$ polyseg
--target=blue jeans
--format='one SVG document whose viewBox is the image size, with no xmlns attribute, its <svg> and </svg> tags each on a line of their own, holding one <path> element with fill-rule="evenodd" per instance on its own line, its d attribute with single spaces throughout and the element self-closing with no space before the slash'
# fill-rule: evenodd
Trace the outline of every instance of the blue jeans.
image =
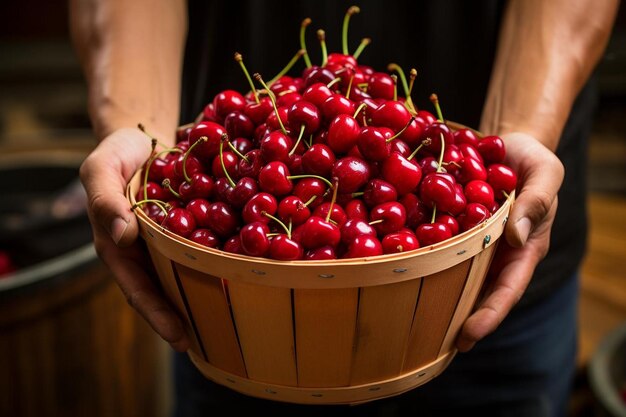
<svg viewBox="0 0 626 417">
<path fill-rule="evenodd" d="M 215 416 L 218 408 L 226 410 L 223 415 L 231 416 L 262 415 L 273 416 L 450 416 L 473 415 L 498 416 L 565 417 L 571 387 L 575 372 L 577 336 L 578 276 L 576 275 L 545 300 L 522 309 L 512 311 L 496 331 L 476 345 L 470 352 L 458 354 L 446 370 L 433 380 L 405 394 L 356 406 L 316 406 L 289 404 L 248 397 L 209 381 L 198 372 L 185 354 L 175 354 L 174 361 L 175 393 L 174 417 Z"/>
</svg>

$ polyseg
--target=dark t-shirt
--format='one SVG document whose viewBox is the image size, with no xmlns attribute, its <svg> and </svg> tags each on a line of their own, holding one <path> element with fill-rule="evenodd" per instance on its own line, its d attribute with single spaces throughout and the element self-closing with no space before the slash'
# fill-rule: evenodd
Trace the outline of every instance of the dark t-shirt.
<svg viewBox="0 0 626 417">
<path fill-rule="evenodd" d="M 366 1 L 352 2 L 327 0 L 275 1 L 217 1 L 189 0 L 189 29 L 184 70 L 181 124 L 191 122 L 221 89 L 232 88 L 243 92 L 250 90 L 245 77 L 233 58 L 234 52 L 240 52 L 250 73 L 259 72 L 266 80 L 271 78 L 298 52 L 300 24 L 306 16 L 313 20 L 306 33 L 308 51 L 313 64 L 321 64 L 321 49 L 315 34 L 318 29 L 325 29 L 328 52 L 341 52 L 341 28 L 345 11 L 352 5 L 360 6 L 361 11 L 350 19 L 349 41 L 350 53 L 354 51 L 363 37 L 370 37 L 372 41 L 359 58 L 359 62 L 384 72 L 388 63 L 395 62 L 407 72 L 413 67 L 419 71 L 411 97 L 418 106 L 434 112 L 428 96 L 437 92 L 445 118 L 473 127 L 478 127 L 494 57 L 500 20 L 505 2 L 494 0 L 476 2 L 426 1 Z M 551 238 L 551 249 L 545 260 L 541 262 L 520 306 L 539 299 L 576 272 L 585 249 L 586 229 L 585 193 L 586 139 L 589 133 L 595 101 L 594 89 L 591 83 L 581 93 L 573 110 L 557 151 L 566 168 L 565 182 L 559 193 L 559 207 Z M 298 75 L 305 65 L 300 61 L 289 74 Z"/>
</svg>

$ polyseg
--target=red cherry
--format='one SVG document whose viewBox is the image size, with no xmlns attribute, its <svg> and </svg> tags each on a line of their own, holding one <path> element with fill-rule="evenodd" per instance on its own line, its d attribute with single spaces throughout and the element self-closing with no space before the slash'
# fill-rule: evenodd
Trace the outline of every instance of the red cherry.
<svg viewBox="0 0 626 417">
<path fill-rule="evenodd" d="M 363 192 L 363 200 L 367 206 L 372 207 L 387 202 L 396 201 L 398 196 L 395 187 L 390 183 L 382 179 L 374 178 L 367 183 Z"/>
<path fill-rule="evenodd" d="M 302 166 L 304 171 L 311 174 L 327 177 L 331 172 L 336 159 L 334 154 L 331 148 L 324 144 L 318 143 L 313 145 L 306 151 L 302 154 Z"/>
<path fill-rule="evenodd" d="M 480 180 L 473 180 L 464 185 L 464 193 L 469 204 L 470 203 L 479 203 L 487 207 L 492 207 L 495 201 L 494 192 L 491 186 L 487 182 Z"/>
<path fill-rule="evenodd" d="M 291 195 L 282 199 L 278 205 L 277 214 L 282 221 L 286 223 L 290 223 L 294 226 L 297 226 L 303 223 L 311 216 L 311 212 L 305 203 L 298 196 Z"/>
<path fill-rule="evenodd" d="M 207 229 L 199 228 L 201 229 L 196 229 L 189 235 L 188 239 L 195 242 L 210 248 L 217 248 L 220 242 L 218 238 L 211 230 Z"/>
<path fill-rule="evenodd" d="M 303 228 L 301 234 L 302 245 L 307 249 L 312 249 L 324 246 L 336 247 L 340 240 L 341 236 L 339 227 L 321 217 L 315 216 L 311 216 L 301 227 Z"/>
<path fill-rule="evenodd" d="M 246 114 L 252 121 L 256 125 L 262 124 L 273 111 L 272 103 L 269 97 L 264 97 L 260 99 L 258 103 L 254 101 L 247 103 L 243 110 L 244 114 Z"/>
<path fill-rule="evenodd" d="M 251 138 L 254 133 L 255 125 L 251 119 L 247 115 L 241 111 L 234 111 L 226 115 L 224 119 L 224 126 L 230 138 L 239 138 L 237 137 Z"/>
<path fill-rule="evenodd" d="M 213 107 L 214 113 L 218 120 L 223 120 L 230 112 L 243 110 L 246 104 L 245 98 L 238 92 L 234 90 L 224 90 L 216 95 L 213 100 Z"/>
<path fill-rule="evenodd" d="M 201 198 L 197 198 L 188 202 L 185 207 L 193 216 L 195 220 L 197 227 L 202 228 L 207 228 L 209 225 L 208 219 L 209 207 L 211 204 L 208 200 Z"/>
<path fill-rule="evenodd" d="M 460 183 L 465 184 L 473 180 L 483 180 L 483 181 L 487 179 L 487 171 L 485 167 L 482 163 L 475 159 L 470 157 L 466 157 L 460 162 L 461 168 L 455 173 L 456 178 Z"/>
<path fill-rule="evenodd" d="M 459 234 L 459 224 L 455 217 L 451 215 L 443 213 L 437 213 L 435 217 L 435 222 L 438 223 L 444 224 L 448 226 L 453 236 Z"/>
<path fill-rule="evenodd" d="M 258 221 L 247 224 L 241 228 L 239 235 L 242 248 L 245 254 L 252 256 L 263 257 L 269 251 L 270 245 L 270 241 L 267 235 L 269 234 L 270 230 L 266 223 Z"/>
<path fill-rule="evenodd" d="M 383 253 L 387 254 L 407 252 L 419 248 L 420 244 L 415 234 L 411 231 L 400 231 L 385 235 L 381 241 Z"/>
<path fill-rule="evenodd" d="M 270 220 L 264 213 L 272 215 L 276 214 L 278 206 L 276 198 L 271 194 L 264 192 L 260 192 L 249 199 L 242 209 L 242 216 L 245 223 L 252 223 L 256 221 L 269 222 Z"/>
<path fill-rule="evenodd" d="M 364 235 L 376 236 L 376 229 L 365 220 L 355 219 L 349 219 L 342 225 L 340 229 L 341 235 L 341 242 L 347 245 L 349 245 L 357 236 Z"/>
<path fill-rule="evenodd" d="M 396 232 L 403 228 L 406 222 L 406 211 L 403 205 L 396 201 L 379 204 L 379 205 L 371 209 L 370 214 L 369 223 L 373 224 L 379 236 L 383 236 L 392 233 Z"/>
<path fill-rule="evenodd" d="M 307 204 L 307 206 L 313 209 L 324 202 L 324 196 L 328 190 L 327 184 L 321 180 L 313 177 L 308 177 L 299 180 L 295 185 L 292 192 L 293 195 L 298 197 Z"/>
<path fill-rule="evenodd" d="M 291 105 L 288 114 L 288 123 L 292 130 L 298 132 L 303 127 L 303 135 L 309 135 L 316 131 L 319 127 L 321 122 L 321 117 L 317 107 L 310 102 L 301 100 Z"/>
<path fill-rule="evenodd" d="M 454 205 L 456 200 L 454 184 L 446 177 L 438 173 L 432 173 L 425 176 L 420 186 L 419 192 L 420 199 L 429 207 L 437 207 L 437 210 L 445 212 L 449 211 Z M 423 239 L 419 239 L 421 243 Z"/>
<path fill-rule="evenodd" d="M 438 223 L 425 223 L 418 226 L 416 230 L 416 235 L 419 241 L 422 246 L 427 246 L 435 244 L 443 241 L 448 239 L 452 237 L 452 233 L 450 229 L 446 224 Z"/>
<path fill-rule="evenodd" d="M 388 158 L 383 161 L 381 169 L 382 178 L 394 186 L 397 192 L 400 196 L 413 192 L 416 190 L 422 178 L 422 170 L 419 166 L 398 153 L 394 152 Z"/>
<path fill-rule="evenodd" d="M 513 170 L 508 166 L 501 164 L 492 164 L 487 167 L 487 181 L 493 189 L 496 199 L 503 199 L 515 189 L 517 184 L 517 176 Z"/>
<path fill-rule="evenodd" d="M 318 248 L 313 249 L 305 251 L 304 259 L 309 260 L 326 260 L 337 259 L 337 254 L 336 256 L 335 248 L 331 246 L 323 246 Z"/>
<path fill-rule="evenodd" d="M 359 235 L 348 245 L 348 249 L 342 258 L 356 258 L 378 256 L 383 254 L 383 249 L 381 243 L 375 236 L 365 235 Z"/>
<path fill-rule="evenodd" d="M 327 85 L 321 82 L 317 82 L 307 87 L 302 94 L 302 99 L 307 101 L 313 104 L 319 109 L 322 105 L 325 100 L 333 94 L 333 93 Z"/>
<path fill-rule="evenodd" d="M 195 219 L 189 211 L 183 208 L 178 207 L 170 210 L 167 214 L 162 224 L 163 227 L 182 237 L 186 237 L 190 235 L 196 227 Z"/>
<path fill-rule="evenodd" d="M 289 154 L 293 146 L 293 142 L 291 138 L 279 130 L 275 130 L 261 140 L 259 146 L 261 158 L 267 162 L 278 161 L 286 163 L 289 159 Z"/>
<path fill-rule="evenodd" d="M 505 156 L 505 146 L 504 142 L 501 137 L 493 135 L 491 136 L 486 136 L 479 140 L 476 146 L 478 150 L 487 164 L 496 163 L 500 163 L 504 160 Z"/>
<path fill-rule="evenodd" d="M 197 172 L 191 176 L 191 182 L 184 182 L 180 184 L 178 192 L 182 200 L 189 201 L 195 198 L 210 198 L 212 194 L 215 182 L 212 177 L 203 173 Z"/>
<path fill-rule="evenodd" d="M 360 220 L 367 221 L 369 216 L 368 210 L 363 200 L 355 198 L 348 201 L 344 206 L 344 210 L 348 219 Z"/>
<path fill-rule="evenodd" d="M 302 259 L 304 253 L 302 246 L 297 242 L 285 234 L 280 234 L 271 238 L 269 253 L 269 257 L 276 260 L 281 260 L 285 261 Z"/>
<path fill-rule="evenodd" d="M 227 238 L 233 235 L 235 231 L 239 226 L 239 216 L 237 212 L 227 204 L 222 202 L 215 202 L 209 206 L 207 216 L 207 222 L 210 229 L 222 238 Z"/>
<path fill-rule="evenodd" d="M 343 95 L 342 94 L 334 93 L 324 101 L 322 105 L 321 110 L 325 120 L 333 120 L 337 115 L 342 114 L 353 115 L 356 109 L 354 102 L 350 100 Z"/>
<path fill-rule="evenodd" d="M 348 114 L 340 114 L 331 120 L 328 127 L 328 133 L 326 139 L 328 146 L 337 154 L 343 154 L 347 152 L 356 145 L 361 128 L 355 118 Z"/>
<path fill-rule="evenodd" d="M 483 205 L 479 203 L 468 203 L 464 212 L 457 217 L 461 232 L 464 232 L 469 230 L 488 219 L 490 216 L 490 211 Z"/>
<path fill-rule="evenodd" d="M 389 74 L 382 72 L 374 72 L 369 78 L 368 83 L 367 90 L 370 95 L 374 98 L 381 98 L 387 100 L 393 100 L 395 92 L 396 85 L 393 79 Z"/>
<path fill-rule="evenodd" d="M 477 143 L 478 143 L 479 139 L 478 135 L 471 129 L 467 128 L 462 128 L 454 131 L 453 135 L 455 139 L 455 143 L 458 144 L 464 143 L 476 147 Z"/>
<path fill-rule="evenodd" d="M 366 159 L 370 161 L 382 161 L 389 157 L 390 153 L 390 145 L 387 137 L 382 129 L 371 126 L 366 126 L 361 129 L 357 138 L 357 145 L 361 155 Z"/>
<path fill-rule="evenodd" d="M 342 207 L 336 204 L 329 202 L 324 202 L 315 208 L 312 215 L 324 218 L 327 218 L 330 210 L 333 210 L 329 217 L 340 229 L 347 220 L 347 216 Z"/>
<path fill-rule="evenodd" d="M 245 254 L 242 247 L 241 246 L 241 241 L 239 236 L 238 234 L 229 238 L 224 244 L 222 248 L 222 250 L 229 253 L 240 254 Z"/>
<path fill-rule="evenodd" d="M 399 101 L 389 100 L 380 105 L 377 109 L 371 112 L 371 123 L 375 126 L 388 127 L 395 133 L 401 131 L 409 122 L 411 118 L 411 114 L 405 106 L 403 102 Z"/>
<path fill-rule="evenodd" d="M 400 202 L 405 207 L 407 219 L 406 225 L 412 229 L 418 228 L 417 226 L 430 220 L 430 211 L 420 199 L 413 193 L 409 193 L 400 198 Z"/>
<path fill-rule="evenodd" d="M 293 183 L 289 177 L 290 173 L 287 165 L 282 162 L 276 161 L 272 161 L 267 164 L 260 170 L 258 178 L 258 183 L 261 190 L 269 193 L 275 196 L 284 196 L 291 192 L 293 188 Z"/>
<path fill-rule="evenodd" d="M 190 146 L 193 145 L 203 137 L 207 137 L 207 140 L 194 146 L 191 152 L 201 158 L 210 160 L 219 154 L 219 148 L 223 135 L 227 133 L 225 128 L 221 125 L 217 123 L 208 121 L 204 121 L 196 124 L 192 127 L 189 133 L 188 140 Z"/>
<path fill-rule="evenodd" d="M 352 193 L 357 191 L 366 184 L 370 177 L 371 173 L 369 165 L 366 162 L 359 158 L 350 156 L 346 156 L 336 161 L 332 170 L 332 177 L 337 178 L 338 182 L 338 188 L 340 193 Z"/>
</svg>

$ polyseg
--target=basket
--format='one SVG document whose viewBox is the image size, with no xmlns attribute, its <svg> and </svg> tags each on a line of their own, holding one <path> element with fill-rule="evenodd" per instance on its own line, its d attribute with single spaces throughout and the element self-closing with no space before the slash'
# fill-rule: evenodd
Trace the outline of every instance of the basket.
<svg viewBox="0 0 626 417">
<path fill-rule="evenodd" d="M 201 373 L 215 382 L 247 395 L 278 401 L 306 404 L 355 404 L 396 395 L 422 385 L 444 371 L 456 353 L 455 339 L 478 299 L 490 263 L 506 222 L 513 194 L 493 216 L 477 227 L 441 243 L 401 254 L 384 255 L 370 258 L 323 261 L 278 261 L 228 253 L 199 245 L 160 227 L 140 210 L 136 210 L 142 236 L 145 241 L 165 293 L 184 321 L 193 342 L 188 354 Z M 132 204 L 141 180 L 136 174 L 128 188 L 128 197 Z"/>
</svg>

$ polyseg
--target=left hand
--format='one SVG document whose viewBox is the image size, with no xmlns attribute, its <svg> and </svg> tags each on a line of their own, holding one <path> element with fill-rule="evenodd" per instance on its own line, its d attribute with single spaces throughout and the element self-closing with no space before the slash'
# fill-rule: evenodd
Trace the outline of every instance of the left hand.
<svg viewBox="0 0 626 417">
<path fill-rule="evenodd" d="M 550 233 L 557 207 L 557 194 L 564 177 L 564 167 L 556 155 L 531 135 L 515 132 L 501 136 L 506 144 L 506 163 L 514 169 L 518 176 L 517 194 L 504 233 L 505 239 L 500 242 L 489 273 L 487 292 L 474 313 L 466 320 L 456 341 L 457 348 L 462 352 L 468 351 L 480 340 L 495 330 L 523 295 L 533 275 L 535 268 L 548 252 L 550 241 Z"/>
</svg>

